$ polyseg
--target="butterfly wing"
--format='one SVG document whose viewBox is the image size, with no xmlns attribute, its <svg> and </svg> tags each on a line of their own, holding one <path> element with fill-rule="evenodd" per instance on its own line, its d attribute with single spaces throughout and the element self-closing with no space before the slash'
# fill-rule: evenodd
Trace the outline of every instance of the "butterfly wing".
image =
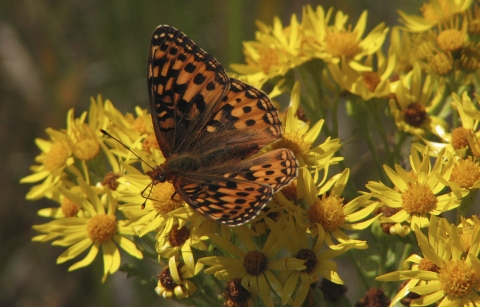
<svg viewBox="0 0 480 307">
<path fill-rule="evenodd" d="M 164 156 L 168 157 L 179 150 L 187 142 L 192 142 L 197 134 L 211 117 L 216 105 L 226 94 L 230 86 L 230 80 L 225 71 L 215 58 L 209 55 L 199 47 L 183 33 L 172 27 L 166 25 L 157 27 L 153 34 L 149 51 L 147 71 L 148 88 L 152 117 L 157 140 Z"/>
<path fill-rule="evenodd" d="M 286 149 L 278 149 L 252 159 L 245 160 L 238 164 L 224 164 L 214 168 L 200 169 L 193 173 L 187 173 L 174 178 L 173 183 L 177 192 L 194 210 L 209 218 L 230 226 L 238 226 L 248 222 L 257 216 L 262 208 L 270 201 L 276 191 L 288 184 L 297 176 L 298 168 L 297 162 L 291 151 Z"/>
</svg>

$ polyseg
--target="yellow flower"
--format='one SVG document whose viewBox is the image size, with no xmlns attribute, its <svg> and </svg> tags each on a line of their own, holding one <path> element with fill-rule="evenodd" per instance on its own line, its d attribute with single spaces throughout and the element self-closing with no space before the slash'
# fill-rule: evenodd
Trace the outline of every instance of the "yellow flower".
<svg viewBox="0 0 480 307">
<path fill-rule="evenodd" d="M 287 148 L 293 151 L 301 167 L 306 165 L 319 170 L 332 164 L 335 164 L 344 159 L 340 157 L 332 157 L 341 146 L 340 139 L 330 139 L 330 136 L 320 145 L 312 146 L 319 136 L 325 120 L 320 120 L 310 128 L 306 123 L 302 121 L 296 116 L 300 101 L 300 83 L 296 82 L 292 90 L 290 104 L 287 113 L 286 118 L 283 122 L 284 128 L 284 132 L 281 139 L 273 144 L 273 148 Z"/>
<path fill-rule="evenodd" d="M 318 233 L 314 240 L 311 236 L 307 234 L 306 229 L 295 223 L 289 223 L 289 228 L 288 232 L 290 239 L 286 247 L 293 256 L 298 259 L 305 260 L 306 269 L 300 270 L 284 271 L 279 273 L 282 281 L 284 280 L 284 287 L 282 297 L 282 305 L 289 304 L 295 307 L 302 305 L 308 293 L 311 284 L 317 282 L 322 277 L 327 279 L 337 284 L 344 284 L 337 271 L 337 264 L 330 259 L 338 256 L 353 247 L 354 243 L 349 243 L 341 244 L 342 247 L 336 250 L 324 249 L 325 233 L 320 225 L 317 229 Z M 292 303 L 292 296 L 295 291 L 295 296 Z"/>
<path fill-rule="evenodd" d="M 374 217 L 365 221 L 362 221 L 375 210 L 377 203 L 369 200 L 372 195 L 366 194 L 358 197 L 344 205 L 341 196 L 348 180 L 349 174 L 349 169 L 345 169 L 342 173 L 334 176 L 319 188 L 315 187 L 315 184 L 311 176 L 308 172 L 302 172 L 303 180 L 306 184 L 307 193 L 304 199 L 308 207 L 308 211 L 300 208 L 296 212 L 298 223 L 305 228 L 309 228 L 312 234 L 316 235 L 318 229 L 322 228 L 326 235 L 326 243 L 332 249 L 342 249 L 343 244 L 352 244 L 352 247 L 359 249 L 365 249 L 368 247 L 365 241 L 351 238 L 341 230 L 361 230 L 371 225 L 379 216 Z M 335 245 L 333 238 L 341 243 Z"/>
<path fill-rule="evenodd" d="M 256 40 L 252 41 L 244 42 L 244 52 L 247 64 L 232 64 L 231 67 L 234 71 L 240 74 L 239 78 L 246 82 L 255 86 L 260 87 L 269 79 L 279 76 L 283 76 L 291 69 L 302 64 L 310 58 L 302 52 L 301 45 L 303 38 L 301 34 L 300 27 L 295 15 L 292 15 L 290 25 L 286 27 L 283 26 L 279 18 L 275 17 L 273 21 L 273 27 L 268 26 L 260 22 L 256 22 L 259 29 L 256 34 Z"/>
<path fill-rule="evenodd" d="M 155 290 L 158 295 L 168 299 L 176 298 L 181 299 L 187 298 L 191 295 L 197 290 L 197 286 L 191 281 L 189 279 L 199 273 L 203 267 L 199 262 L 192 274 L 188 272 L 183 264 L 176 262 L 174 257 L 169 259 L 169 265 L 162 270 L 158 276 L 158 284 Z"/>
<path fill-rule="evenodd" d="M 415 264 L 412 269 L 394 272 L 377 277 L 377 280 L 382 281 L 410 280 L 407 286 L 402 289 L 394 298 L 390 306 L 392 306 L 411 291 L 421 296 L 411 302 L 416 306 L 427 306 L 436 303 L 440 306 L 479 306 L 480 298 L 478 294 L 480 290 L 480 261 L 478 257 L 480 249 L 480 229 L 478 224 L 473 232 L 472 242 L 476 242 L 468 251 L 468 253 L 464 253 L 457 226 L 450 225 L 443 219 L 432 218 L 429 230 L 429 238 L 425 237 L 416 225 L 415 234 L 424 258 L 414 255 L 407 259 Z"/>
<path fill-rule="evenodd" d="M 354 69 L 362 65 L 356 62 L 368 55 L 375 53 L 382 46 L 389 28 L 383 23 L 379 24 L 369 33 L 364 37 L 367 19 L 367 11 L 363 12 L 354 28 L 350 25 L 346 26 L 348 18 L 342 11 L 338 11 L 335 15 L 335 19 L 331 25 L 330 19 L 333 13 L 333 8 L 330 8 L 326 14 L 322 6 L 318 6 L 315 12 L 309 4 L 303 8 L 302 27 L 306 39 L 304 48 L 308 52 L 312 52 L 314 57 L 319 58 L 328 63 L 337 63 L 344 57 Z"/>
<path fill-rule="evenodd" d="M 404 131 L 416 135 L 423 135 L 427 132 L 433 132 L 437 130 L 439 125 L 442 129 L 446 129 L 447 125 L 444 120 L 429 113 L 442 101 L 443 92 L 443 88 L 438 88 L 434 96 L 433 79 L 428 75 L 422 82 L 422 73 L 419 65 L 417 63 L 411 72 L 406 75 L 401 77 L 394 92 L 396 98 L 390 99 L 390 108 L 397 127 L 400 131 Z"/>
<path fill-rule="evenodd" d="M 452 17 L 465 11 L 473 4 L 473 0 L 430 0 L 429 3 L 425 3 L 420 10 L 421 10 L 423 17 L 421 17 L 414 15 L 408 15 L 401 11 L 398 12 L 402 18 L 401 20 L 410 31 L 417 32 L 423 32 L 428 30 L 434 26 L 443 24 Z"/>
<path fill-rule="evenodd" d="M 98 254 L 101 247 L 103 252 L 104 270 L 102 282 L 106 280 L 107 276 L 116 272 L 120 265 L 120 252 L 117 245 L 132 256 L 141 259 L 143 256 L 134 243 L 126 237 L 134 235 L 133 228 L 125 225 L 125 221 L 118 220 L 115 214 L 117 207 L 117 203 L 110 193 L 104 195 L 100 198 L 95 192 L 82 178 L 78 178 L 79 185 L 85 196 L 77 196 L 81 202 L 81 206 L 85 213 L 85 217 L 71 217 L 61 218 L 42 225 L 36 225 L 32 227 L 36 230 L 45 233 L 45 234 L 33 238 L 33 241 L 44 241 L 45 237 L 51 234 L 62 237 L 51 244 L 55 245 L 69 247 L 67 250 L 58 257 L 57 262 L 59 264 L 75 258 L 85 251 L 89 249 L 88 253 L 84 259 L 70 266 L 69 271 L 90 265 Z"/>
<path fill-rule="evenodd" d="M 19 183 L 32 183 L 44 180 L 41 184 L 35 186 L 27 193 L 26 198 L 32 200 L 38 199 L 45 196 L 51 196 L 53 188 L 59 185 L 62 179 L 64 169 L 75 162 L 71 150 L 67 140 L 67 135 L 63 132 L 48 128 L 45 130 L 50 137 L 50 141 L 38 138 L 35 141 L 42 153 L 34 159 L 42 164 L 30 167 L 34 173 L 21 179 Z"/>
<path fill-rule="evenodd" d="M 412 230 L 416 224 L 421 228 L 429 226 L 429 215 L 438 215 L 444 212 L 457 208 L 460 204 L 460 198 L 467 194 L 463 191 L 445 193 L 444 191 L 450 177 L 452 166 L 452 159 L 448 159 L 448 162 L 444 163 L 444 152 L 439 153 L 432 169 L 428 147 L 425 147 L 420 158 L 413 145 L 410 157 L 410 164 L 412 171 L 408 172 L 398 165 L 395 165 L 395 170 L 385 165 L 384 169 L 387 175 L 394 185 L 393 189 L 379 182 L 369 182 L 366 187 L 383 203 L 389 207 L 394 208 L 400 208 L 401 210 L 392 216 L 387 218 L 382 216 L 381 222 L 395 223 L 400 223 L 404 221 L 410 222 Z"/>
<path fill-rule="evenodd" d="M 375 53 L 376 57 L 376 65 L 379 69 L 375 69 L 373 61 L 374 59 L 374 54 L 370 55 L 361 63 L 363 67 L 368 67 L 368 70 L 364 71 L 358 71 L 354 69 L 344 61 L 340 64 L 341 68 L 336 64 L 332 63 L 328 65 L 329 70 L 333 78 L 339 86 L 353 94 L 360 96 L 365 100 L 368 100 L 375 97 L 380 98 L 387 97 L 390 93 L 390 77 L 395 66 L 395 56 L 393 53 L 389 54 L 388 61 L 380 50 Z"/>
<path fill-rule="evenodd" d="M 417 60 L 416 52 L 418 48 L 418 46 L 414 40 L 413 34 L 409 32 L 402 28 L 397 26 L 392 28 L 391 35 L 391 42 L 390 46 L 389 53 L 391 52 L 395 55 L 396 61 L 394 72 L 399 75 L 402 75 L 412 70 L 412 68 Z"/>
<path fill-rule="evenodd" d="M 263 246 L 257 246 L 251 238 L 257 235 L 245 226 L 232 228 L 232 230 L 238 238 L 239 246 L 234 244 L 229 236 L 219 236 L 213 233 L 209 237 L 219 248 L 234 257 L 213 256 L 201 258 L 199 262 L 209 266 L 204 272 L 208 274 L 214 274 L 215 277 L 222 280 L 241 279 L 241 285 L 250 292 L 255 293 L 259 293 L 265 305 L 270 306 L 274 305 L 271 295 L 271 289 L 278 295 L 282 297 L 282 285 L 272 271 L 282 271 L 303 270 L 307 267 L 303 264 L 306 261 L 291 257 L 287 257 L 280 259 L 276 259 L 280 250 L 285 246 L 288 236 L 285 232 L 284 224 L 279 225 L 268 218 L 264 218 L 272 230 L 269 234 Z"/>
</svg>

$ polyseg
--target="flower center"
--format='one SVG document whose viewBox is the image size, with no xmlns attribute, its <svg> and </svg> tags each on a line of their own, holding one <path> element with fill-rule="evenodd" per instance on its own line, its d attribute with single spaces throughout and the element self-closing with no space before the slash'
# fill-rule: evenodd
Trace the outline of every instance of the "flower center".
<svg viewBox="0 0 480 307">
<path fill-rule="evenodd" d="M 351 58 L 358 54 L 361 50 L 357 37 L 356 33 L 348 31 L 341 31 L 339 32 L 331 32 L 326 35 L 325 40 L 325 51 L 335 57 L 340 57 L 344 56 L 348 58 Z"/>
<path fill-rule="evenodd" d="M 151 148 L 159 149 L 158 141 L 157 140 L 155 135 L 153 134 L 149 134 L 144 140 L 142 144 L 142 146 L 143 150 L 151 154 Z"/>
<path fill-rule="evenodd" d="M 137 132 L 141 134 L 145 134 L 147 131 L 145 120 L 145 118 L 144 116 L 140 116 L 136 118 L 135 119 L 132 125 L 132 129 Z"/>
<path fill-rule="evenodd" d="M 154 185 L 151 193 L 149 198 L 152 200 L 154 209 L 158 212 L 163 213 L 167 213 L 176 209 L 183 207 L 183 202 L 178 194 L 175 194 L 176 192 L 172 184 L 168 182 L 158 183 Z M 176 195 L 172 200 L 172 195 Z"/>
<path fill-rule="evenodd" d="M 450 295 L 457 297 L 462 297 L 471 293 L 475 286 L 476 282 L 476 274 L 474 269 L 463 260 L 458 261 L 452 261 L 446 262 L 444 266 L 440 269 L 439 278 L 440 284 L 444 292 Z"/>
<path fill-rule="evenodd" d="M 310 273 L 314 270 L 318 260 L 316 257 L 316 255 L 312 250 L 308 249 L 301 249 L 294 258 L 305 260 L 305 263 L 304 263 L 306 267 L 305 271 L 306 273 Z"/>
<path fill-rule="evenodd" d="M 369 91 L 373 93 L 378 85 L 381 81 L 381 79 L 376 72 L 364 72 L 362 75 L 364 83 L 366 87 Z"/>
<path fill-rule="evenodd" d="M 103 187 L 104 186 L 108 186 L 112 191 L 115 191 L 118 187 L 119 183 L 116 180 L 122 176 L 113 172 L 108 172 L 105 176 L 102 182 Z"/>
<path fill-rule="evenodd" d="M 61 210 L 65 217 L 75 217 L 80 209 L 80 206 L 79 206 L 68 198 L 64 197 L 61 203 Z"/>
<path fill-rule="evenodd" d="M 103 214 L 99 214 L 92 217 L 89 221 L 87 225 L 87 233 L 93 242 L 104 243 L 112 239 L 116 232 L 116 217 L 112 215 Z"/>
<path fill-rule="evenodd" d="M 416 182 L 411 182 L 405 192 L 404 190 L 401 196 L 402 200 L 402 207 L 409 213 L 425 214 L 425 213 L 429 212 L 435 208 L 438 200 L 437 199 L 427 184 L 423 184 Z"/>
<path fill-rule="evenodd" d="M 437 42 L 439 47 L 444 51 L 455 51 L 461 48 L 464 42 L 464 33 L 458 30 L 454 29 L 449 29 L 442 31 L 437 37 Z"/>
<path fill-rule="evenodd" d="M 287 148 L 293 151 L 296 157 L 305 157 L 312 144 L 311 142 L 305 142 L 305 135 L 297 130 L 291 133 L 287 133 L 283 134 L 283 138 L 274 144 L 275 149 L 278 148 Z"/>
<path fill-rule="evenodd" d="M 182 246 L 187 240 L 190 236 L 189 230 L 185 227 L 185 226 L 179 229 L 178 230 L 178 225 L 174 225 L 176 226 L 173 226 L 169 233 L 169 237 L 168 239 L 171 246 L 175 247 Z"/>
<path fill-rule="evenodd" d="M 411 103 L 407 108 L 403 110 L 405 121 L 410 125 L 414 127 L 420 127 L 427 117 L 427 114 L 425 108 L 422 104 L 416 103 Z"/>
<path fill-rule="evenodd" d="M 170 270 L 168 266 L 166 266 L 160 273 L 158 276 L 158 279 L 163 287 L 168 290 L 172 291 L 179 285 L 177 284 L 176 284 L 171 274 Z"/>
<path fill-rule="evenodd" d="M 453 67 L 453 63 L 451 59 L 444 53 L 441 52 L 429 57 L 428 58 L 428 62 L 430 66 L 435 73 L 439 75 L 445 75 L 449 73 L 452 69 Z"/>
<path fill-rule="evenodd" d="M 92 159 L 97 156 L 100 150 L 100 145 L 88 125 L 84 124 L 83 125 L 77 126 L 72 129 L 72 135 L 70 139 L 70 143 L 73 153 L 78 159 L 87 161 Z"/>
<path fill-rule="evenodd" d="M 258 51 L 260 55 L 260 60 L 259 58 L 258 64 L 260 68 L 263 72 L 268 73 L 270 72 L 271 67 L 276 65 L 280 62 L 278 54 L 278 50 L 277 50 L 273 48 L 260 48 Z"/>
<path fill-rule="evenodd" d="M 449 17 L 454 13 L 450 11 L 448 0 L 439 0 L 436 2 L 438 2 L 437 6 L 434 6 L 432 4 L 428 3 L 424 3 L 420 10 L 421 11 L 423 16 L 426 20 L 433 21 L 440 21 Z M 441 10 L 437 12 L 437 7 Z"/>
<path fill-rule="evenodd" d="M 321 224 L 324 230 L 331 231 L 337 229 L 342 226 L 345 220 L 345 215 L 343 211 L 343 198 L 339 198 L 334 194 L 330 194 L 330 196 L 323 195 L 322 198 L 317 200 L 310 208 L 307 212 L 308 218 L 310 222 L 315 223 Z"/>
<path fill-rule="evenodd" d="M 66 163 L 69 156 L 69 149 L 66 143 L 62 142 L 56 142 L 52 144 L 51 148 L 47 154 L 45 158 L 44 165 L 45 169 L 49 171 L 53 171 L 61 167 L 65 166 Z"/>
<path fill-rule="evenodd" d="M 470 135 L 471 130 L 463 128 L 464 127 L 458 127 L 453 130 L 451 135 L 452 139 L 451 143 L 454 149 L 458 150 L 461 149 L 466 148 L 468 145 L 468 135 Z"/>
<path fill-rule="evenodd" d="M 421 270 L 434 272 L 438 273 L 440 270 L 440 268 L 430 260 L 427 258 L 422 258 L 420 262 L 419 261 L 418 269 Z"/>
<path fill-rule="evenodd" d="M 471 188 L 480 178 L 480 167 L 478 162 L 473 162 L 471 155 L 466 159 L 462 159 L 457 162 L 459 163 L 454 165 L 451 175 L 450 180 L 456 182 L 460 187 L 465 188 Z"/>
<path fill-rule="evenodd" d="M 244 258 L 243 265 L 246 270 L 247 273 L 254 276 L 258 275 L 265 271 L 267 268 L 268 258 L 262 253 L 258 251 L 251 251 L 246 254 Z"/>
<path fill-rule="evenodd" d="M 250 293 L 241 285 L 241 279 L 233 279 L 228 281 L 225 289 L 226 291 L 224 294 L 226 302 L 225 302 L 224 306 L 232 307 L 235 306 L 247 306 L 247 301 L 250 297 Z"/>
<path fill-rule="evenodd" d="M 480 65 L 480 49 L 478 44 L 472 43 L 467 47 L 463 48 L 460 53 L 460 63 L 462 67 L 468 71 L 476 71 Z"/>
</svg>

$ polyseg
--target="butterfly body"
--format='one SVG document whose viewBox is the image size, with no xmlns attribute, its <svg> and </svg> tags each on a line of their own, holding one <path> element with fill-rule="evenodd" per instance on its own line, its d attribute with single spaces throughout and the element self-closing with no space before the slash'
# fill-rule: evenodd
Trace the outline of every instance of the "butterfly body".
<svg viewBox="0 0 480 307">
<path fill-rule="evenodd" d="M 279 149 L 251 158 L 262 148 L 280 138 L 282 133 L 282 127 L 276 110 L 267 95 L 251 86 L 228 76 L 218 61 L 200 48 L 183 33 L 170 26 L 159 26 L 154 32 L 149 51 L 147 73 L 152 119 L 158 143 L 166 161 L 149 173 L 154 182 L 171 181 L 177 192 L 193 209 L 209 218 L 231 226 L 237 226 L 252 220 L 273 196 L 274 192 L 286 185 L 297 175 L 298 164 L 293 154 L 289 149 Z"/>
</svg>

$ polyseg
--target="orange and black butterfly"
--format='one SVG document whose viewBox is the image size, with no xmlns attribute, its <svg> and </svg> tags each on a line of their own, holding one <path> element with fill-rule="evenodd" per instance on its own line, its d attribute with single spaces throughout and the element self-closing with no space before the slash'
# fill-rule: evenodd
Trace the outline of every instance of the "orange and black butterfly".
<svg viewBox="0 0 480 307">
<path fill-rule="evenodd" d="M 291 182 L 297 175 L 298 165 L 293 153 L 287 149 L 277 149 L 255 157 L 249 158 L 262 148 L 280 138 L 282 134 L 282 127 L 276 110 L 265 93 L 243 82 L 228 76 L 225 70 L 215 58 L 205 52 L 183 33 L 170 26 L 163 25 L 154 30 L 148 56 L 148 87 L 153 125 L 159 146 L 166 160 L 162 165 L 157 166 L 149 174 L 155 182 L 171 182 L 179 195 L 196 211 L 211 219 L 230 226 L 237 226 L 248 222 L 257 216 L 259 212 L 272 198 L 274 193 Z"/>
</svg>

